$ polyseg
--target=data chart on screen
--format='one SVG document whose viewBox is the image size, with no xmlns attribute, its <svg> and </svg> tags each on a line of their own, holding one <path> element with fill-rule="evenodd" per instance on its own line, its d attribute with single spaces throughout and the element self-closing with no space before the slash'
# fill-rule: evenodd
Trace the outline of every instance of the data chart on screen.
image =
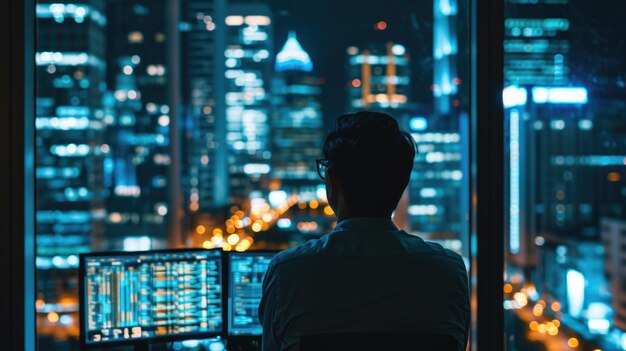
<svg viewBox="0 0 626 351">
<path fill-rule="evenodd" d="M 131 254 L 126 253 L 97 256 L 90 255 L 83 257 L 83 295 L 81 300 L 83 311 L 84 343 L 95 344 L 131 340 L 146 340 L 188 336 L 203 334 L 218 333 L 223 330 L 223 312 L 221 274 L 222 264 L 220 251 L 186 251 L 175 250 L 164 252 L 150 252 Z"/>
<path fill-rule="evenodd" d="M 229 305 L 228 319 L 230 335 L 262 335 L 262 327 L 259 321 L 258 308 L 262 294 L 262 283 L 270 262 L 275 253 L 261 253 L 249 252 L 237 253 L 233 252 L 230 256 L 229 263 L 229 293 L 228 297 Z"/>
</svg>

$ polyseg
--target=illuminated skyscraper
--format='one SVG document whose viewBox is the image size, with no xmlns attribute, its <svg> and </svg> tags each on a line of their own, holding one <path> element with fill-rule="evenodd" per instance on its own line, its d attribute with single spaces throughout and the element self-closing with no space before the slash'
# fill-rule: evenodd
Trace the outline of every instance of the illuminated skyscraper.
<svg viewBox="0 0 626 351">
<path fill-rule="evenodd" d="M 622 349 L 626 343 L 623 302 L 624 276 L 619 260 L 621 253 L 619 235 L 626 213 L 626 189 L 623 184 L 626 143 L 624 137 L 623 116 L 625 112 L 623 81 L 624 50 L 619 35 L 623 20 L 618 16 L 601 16 L 607 21 L 599 24 L 595 6 L 563 0 L 507 0 L 505 27 L 504 83 L 509 85 L 503 92 L 508 153 L 506 172 L 506 243 L 509 265 L 508 275 L 523 276 L 527 285 L 534 284 L 544 300 L 555 299 L 563 304 L 562 314 L 567 326 L 583 335 L 596 334 L 602 336 L 594 339 L 602 349 Z M 613 11 L 615 6 L 606 4 L 599 11 Z"/>
<path fill-rule="evenodd" d="M 506 212 L 510 220 L 506 230 L 507 234 L 508 251 L 515 262 L 522 265 L 534 265 L 537 259 L 535 237 L 540 233 L 550 232 L 554 234 L 561 231 L 567 232 L 566 237 L 575 237 L 583 221 L 591 224 L 591 203 L 574 203 L 588 196 L 583 194 L 591 189 L 575 185 L 574 174 L 578 175 L 580 169 L 572 164 L 564 168 L 565 164 L 557 165 L 568 153 L 569 159 L 574 159 L 576 153 L 584 154 L 593 144 L 593 120 L 584 118 L 583 107 L 588 102 L 586 88 L 576 88 L 535 87 L 530 90 L 522 87 L 511 86 L 504 89 L 503 96 L 507 125 L 507 137 L 509 149 L 506 169 L 507 203 Z M 575 149 L 567 140 L 579 140 Z M 535 167 L 539 164 L 546 167 Z"/>
<path fill-rule="evenodd" d="M 504 76 L 506 84 L 531 85 L 564 85 L 568 83 L 570 78 L 569 60 L 570 46 L 568 35 L 570 28 L 570 21 L 566 16 L 569 5 L 569 0 L 552 1 L 548 0 L 531 1 L 513 0 L 507 0 L 505 17 L 504 64 Z"/>
<path fill-rule="evenodd" d="M 404 121 L 406 129 L 410 131 L 417 144 L 418 149 L 408 189 L 408 226 L 412 232 L 418 233 L 431 240 L 441 241 L 444 246 L 459 252 L 463 249 L 467 249 L 467 242 L 465 233 L 467 225 L 466 218 L 467 208 L 463 201 L 467 201 L 468 191 L 461 164 L 468 155 L 467 149 L 463 143 L 462 136 L 469 132 L 465 123 L 462 129 L 454 128 L 444 128 L 437 124 L 436 119 L 423 117 L 413 117 Z"/>
<path fill-rule="evenodd" d="M 626 111 L 625 103 L 614 101 L 595 101 L 587 96 L 587 90 L 582 87 L 534 87 L 528 91 L 524 88 L 510 87 L 505 90 L 505 103 L 509 125 L 510 171 L 510 204 L 513 212 L 512 219 L 521 221 L 517 230 L 531 233 L 546 232 L 583 240 L 599 238 L 598 225 L 601 215 L 622 216 L 626 208 L 626 195 L 619 182 L 626 174 L 623 168 L 624 156 L 622 150 L 626 149 L 626 143 L 615 126 L 615 116 Z M 518 205 L 520 213 L 519 220 L 515 214 Z M 516 244 L 513 240 L 512 252 L 516 252 Z M 518 189 L 534 189 L 528 193 Z M 546 167 L 530 167 L 539 164 Z"/>
<path fill-rule="evenodd" d="M 272 138 L 272 164 L 271 179 L 281 182 L 281 189 L 291 192 L 300 192 L 298 188 L 302 186 L 312 188 L 318 181 L 315 159 L 321 157 L 321 152 L 323 121 L 319 99 L 320 98 L 322 81 L 313 74 L 313 63 L 307 52 L 303 49 L 298 41 L 294 32 L 290 32 L 287 40 L 277 55 L 275 62 L 275 75 L 273 80 L 272 95 L 273 102 L 271 118 Z"/>
<path fill-rule="evenodd" d="M 164 2 L 137 2 L 131 5 L 127 0 L 111 0 L 107 2 L 108 23 L 108 38 L 119 38 L 108 42 L 107 62 L 111 63 L 107 70 L 109 86 L 112 92 L 106 100 L 107 113 L 104 119 L 108 126 L 106 170 L 110 192 L 107 202 L 107 249 L 123 249 L 123 239 L 134 236 L 147 237 L 156 242 L 154 246 L 164 246 L 168 230 L 167 215 L 170 210 L 170 196 L 168 168 L 172 166 L 173 159 L 170 154 L 170 127 L 173 112 L 169 103 L 168 90 L 172 73 L 169 69 L 167 55 L 168 43 L 166 23 L 167 10 Z"/>
<path fill-rule="evenodd" d="M 535 212 L 537 220 L 538 230 L 557 233 L 565 237 L 576 237 L 582 240 L 599 240 L 599 221 L 601 214 L 617 210 L 619 216 L 623 215 L 626 207 L 626 194 L 622 193 L 622 186 L 618 181 L 626 175 L 623 150 L 626 150 L 626 141 L 615 132 L 614 114 L 625 113 L 624 104 L 620 102 L 618 107 L 608 102 L 590 102 L 577 105 L 553 104 L 538 104 L 529 112 L 533 117 L 533 129 L 528 136 L 537 149 L 535 163 L 549 165 L 544 169 L 536 169 L 534 177 L 537 188 L 536 200 L 540 206 Z M 541 88 L 533 88 L 534 93 Z"/>
<path fill-rule="evenodd" d="M 453 101 L 459 93 L 458 85 L 461 83 L 459 76 L 458 54 L 459 50 L 458 43 L 457 22 L 463 18 L 458 16 L 457 0 L 435 0 L 433 6 L 434 11 L 433 34 L 433 48 L 434 70 L 432 90 L 435 98 L 435 110 L 438 115 L 446 115 L 451 112 Z M 459 106 L 458 99 L 455 107 Z"/>
<path fill-rule="evenodd" d="M 270 6 L 263 4 L 239 4 L 227 6 L 226 27 L 226 47 L 224 52 L 226 69 L 225 74 L 226 82 L 225 97 L 226 142 L 228 151 L 229 197 L 234 204 L 248 198 L 251 192 L 265 187 L 262 183 L 270 172 L 271 147 L 269 137 L 270 130 L 269 125 L 270 101 L 269 89 L 272 66 L 273 31 Z"/>
<path fill-rule="evenodd" d="M 347 49 L 348 57 L 348 104 L 345 111 L 364 110 L 371 110 L 388 111 L 401 109 L 407 107 L 410 78 L 409 58 L 404 45 L 389 42 L 385 44 L 372 44 L 362 47 L 351 46 Z"/>
<path fill-rule="evenodd" d="M 467 84 L 463 85 L 461 77 L 467 77 L 469 62 L 467 55 L 459 54 L 467 40 L 459 40 L 459 36 L 463 37 L 468 13 L 461 10 L 457 0 L 433 0 L 433 81 L 431 87 L 434 99 L 434 110 L 425 116 L 412 118 L 408 124 L 418 144 L 418 151 L 409 191 L 411 203 L 409 210 L 411 226 L 433 240 L 439 240 L 447 247 L 469 256 L 468 228 L 469 204 L 469 182 L 467 178 L 469 171 L 469 128 Z"/>
<path fill-rule="evenodd" d="M 107 22 L 102 1 L 83 1 L 79 4 L 41 1 L 36 4 L 37 27 L 37 51 L 36 55 L 37 75 L 36 93 L 37 193 L 37 293 L 38 325 L 43 328 L 39 331 L 41 345 L 46 345 L 46 335 L 57 334 L 62 335 L 66 330 L 66 324 L 52 324 L 47 321 L 46 314 L 54 312 L 69 325 L 75 323 L 78 309 L 77 292 L 77 281 L 78 253 L 89 251 L 95 247 L 104 233 L 105 203 L 106 190 L 103 184 L 103 138 L 105 129 L 102 101 L 103 94 L 106 89 L 105 32 Z M 63 305 L 58 304 L 63 297 Z"/>
<path fill-rule="evenodd" d="M 569 43 L 567 36 L 569 29 L 569 20 L 563 17 L 568 7 L 569 0 L 559 1 L 529 1 L 507 0 L 506 9 L 504 51 L 504 84 L 509 85 L 503 94 L 508 135 L 509 153 L 507 172 L 507 213 L 510 221 L 507 227 L 507 234 L 510 258 L 521 266 L 532 266 L 536 264 L 537 256 L 534 240 L 537 231 L 547 229 L 539 224 L 535 212 L 542 209 L 541 200 L 537 198 L 539 185 L 531 173 L 536 167 L 536 153 L 546 152 L 547 145 L 536 144 L 535 139 L 548 130 L 535 130 L 532 125 L 550 125 L 550 118 L 545 119 L 535 115 L 546 107 L 551 108 L 571 110 L 572 105 L 547 105 L 531 111 L 527 105 L 532 99 L 530 90 L 534 86 L 553 86 L 564 85 L 569 82 Z M 530 188 L 535 189 L 531 191 L 522 191 Z M 536 149 L 541 145 L 541 150 Z"/>
<path fill-rule="evenodd" d="M 38 186 L 38 249 L 42 259 L 51 255 L 67 255 L 88 249 L 94 237 L 103 233 L 104 207 L 103 171 L 101 145 L 104 132 L 102 98 L 105 87 L 105 31 L 106 19 L 100 2 L 93 1 L 81 6 L 61 3 L 47 4 L 43 3 L 37 4 L 38 32 L 38 50 L 36 58 L 39 79 L 37 87 L 37 126 L 38 166 L 37 170 Z"/>
<path fill-rule="evenodd" d="M 510 261 L 518 267 L 525 268 L 526 278 L 533 282 L 540 293 L 555 298 L 564 304 L 564 311 L 569 317 L 585 323 L 573 326 L 597 334 L 607 334 L 613 326 L 624 330 L 622 301 L 624 274 L 619 268 L 620 246 L 619 233 L 624 224 L 616 218 L 626 217 L 626 191 L 621 180 L 626 177 L 624 166 L 626 141 L 617 129 L 615 116 L 626 113 L 626 105 L 621 101 L 600 100 L 582 87 L 535 87 L 527 89 L 513 86 L 505 89 L 503 96 L 508 127 L 507 136 L 509 147 L 506 177 L 507 196 L 506 217 L 510 218 L 506 231 L 507 251 Z M 602 264 L 608 274 L 602 274 Z"/>
<path fill-rule="evenodd" d="M 227 156 L 224 111 L 224 61 L 219 53 L 223 53 L 225 48 L 225 25 L 224 20 L 226 5 L 225 0 L 183 0 L 182 5 L 182 20 L 180 26 L 182 39 L 182 85 L 183 109 L 180 126 L 183 140 L 181 144 L 182 166 L 182 190 L 186 212 L 192 214 L 186 218 L 193 220 L 195 214 L 203 216 L 227 205 L 228 185 L 228 177 L 226 161 Z"/>
</svg>

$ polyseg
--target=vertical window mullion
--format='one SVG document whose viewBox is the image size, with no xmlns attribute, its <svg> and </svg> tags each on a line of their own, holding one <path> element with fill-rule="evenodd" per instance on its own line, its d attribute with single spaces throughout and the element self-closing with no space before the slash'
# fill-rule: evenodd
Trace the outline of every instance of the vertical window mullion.
<svg viewBox="0 0 626 351">
<path fill-rule="evenodd" d="M 504 254 L 503 242 L 504 214 L 504 177 L 503 112 L 501 99 L 503 63 L 503 1 L 483 0 L 472 0 L 471 5 L 471 30 L 472 34 L 471 61 L 472 88 L 471 92 L 472 114 L 471 142 L 472 194 L 471 200 L 472 212 L 472 267 L 473 297 L 477 306 L 474 310 L 473 319 L 475 326 L 472 344 L 472 350 L 504 350 L 504 315 L 502 305 L 503 299 L 502 294 Z"/>
</svg>

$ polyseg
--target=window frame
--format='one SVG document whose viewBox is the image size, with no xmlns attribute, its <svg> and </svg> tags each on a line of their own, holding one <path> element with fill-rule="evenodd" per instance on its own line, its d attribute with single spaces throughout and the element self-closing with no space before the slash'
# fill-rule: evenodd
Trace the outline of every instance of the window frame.
<svg viewBox="0 0 626 351">
<path fill-rule="evenodd" d="M 35 320 L 35 194 L 34 95 L 34 83 L 35 23 L 35 0 L 5 0 L 0 3 L 0 20 L 4 29 L 0 32 L 0 46 L 3 53 L 0 57 L 0 91 L 5 98 L 0 99 L 0 160 L 4 172 L 0 172 L 0 183 L 4 189 L 0 194 L 0 228 L 4 234 L 5 243 L 2 247 L 2 266 L 0 270 L 3 287 L 0 298 L 6 327 L 2 329 L 3 340 L 9 348 L 30 351 L 36 350 Z M 504 0 L 468 0 L 470 5 L 471 57 L 471 91 L 470 180 L 471 186 L 470 209 L 470 246 L 472 294 L 476 308 L 472 310 L 473 329 L 471 349 L 504 350 L 504 318 L 502 289 L 504 268 L 504 200 L 503 196 L 504 172 L 504 130 L 501 94 L 503 83 L 503 14 Z"/>
<path fill-rule="evenodd" d="M 0 33 L 0 92 L 0 161 L 1 166 L 0 181 L 2 189 L 0 193 L 0 227 L 3 237 L 0 274 L 2 283 L 0 299 L 3 316 L 2 341 L 7 349 L 32 351 L 36 349 L 35 320 L 35 184 L 34 169 L 35 165 L 34 140 L 34 85 L 27 82 L 35 82 L 34 69 L 34 52 L 35 12 L 34 1 L 6 0 L 0 3 L 0 22 L 2 26 Z"/>
<path fill-rule="evenodd" d="M 470 258 L 472 262 L 470 271 L 472 296 L 476 298 L 476 308 L 472 308 L 473 338 L 482 350 L 505 350 L 503 295 L 504 271 L 504 230 L 505 226 L 504 209 L 504 115 L 502 99 L 504 52 L 503 46 L 504 32 L 504 0 L 470 0 L 471 57 L 470 62 L 471 91 L 470 174 L 471 190 L 470 203 Z M 472 341 L 471 349 L 478 350 L 477 345 Z"/>
</svg>

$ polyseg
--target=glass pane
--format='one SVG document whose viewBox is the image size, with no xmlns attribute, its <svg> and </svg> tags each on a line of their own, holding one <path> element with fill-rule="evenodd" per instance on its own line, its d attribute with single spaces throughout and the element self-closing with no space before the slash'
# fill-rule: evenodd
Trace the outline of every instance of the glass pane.
<svg viewBox="0 0 626 351">
<path fill-rule="evenodd" d="M 626 247 L 626 97 L 625 83 L 626 51 L 622 34 L 626 28 L 623 20 L 626 4 L 620 1 L 590 2 L 574 0 L 507 0 L 505 4 L 504 78 L 506 87 L 503 93 L 505 113 L 507 204 L 505 295 L 507 350 L 626 350 L 626 282 L 624 254 Z"/>
<path fill-rule="evenodd" d="M 469 26 L 467 1 L 448 0 L 379 2 L 375 1 L 302 1 L 268 0 L 249 3 L 221 0 L 83 0 L 76 2 L 42 0 L 37 2 L 37 225 L 37 330 L 41 350 L 75 350 L 78 346 L 78 253 L 121 249 L 131 251 L 177 247 L 221 248 L 225 250 L 284 249 L 323 235 L 337 223 L 316 170 L 324 136 L 338 115 L 359 110 L 381 110 L 395 116 L 404 130 L 410 131 L 419 146 L 411 181 L 393 217 L 398 226 L 462 254 L 468 264 L 468 222 L 469 200 L 468 155 Z"/>
</svg>

